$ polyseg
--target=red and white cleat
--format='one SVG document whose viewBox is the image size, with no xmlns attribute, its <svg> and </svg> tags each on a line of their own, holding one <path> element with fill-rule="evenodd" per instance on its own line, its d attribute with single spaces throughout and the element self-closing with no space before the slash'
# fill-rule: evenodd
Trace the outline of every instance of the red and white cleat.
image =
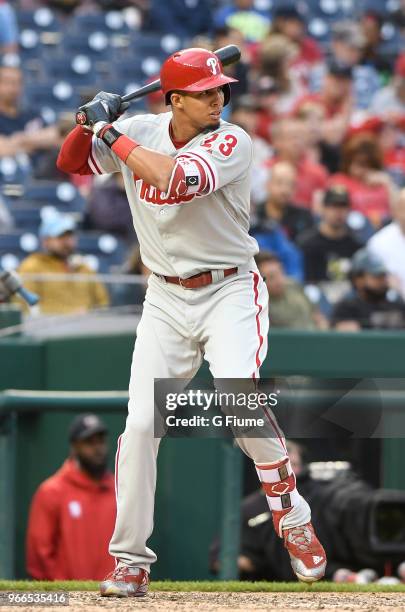
<svg viewBox="0 0 405 612">
<path fill-rule="evenodd" d="M 149 582 L 149 575 L 147 571 L 143 569 L 135 567 L 119 566 L 100 583 L 100 595 L 106 597 L 137 597 L 144 596 L 147 594 Z"/>
<path fill-rule="evenodd" d="M 282 530 L 284 540 L 284 544 L 290 556 L 291 566 L 297 577 L 301 582 L 311 583 L 322 579 L 325 573 L 327 559 L 325 552 L 315 533 L 311 522 L 304 525 Z"/>
</svg>

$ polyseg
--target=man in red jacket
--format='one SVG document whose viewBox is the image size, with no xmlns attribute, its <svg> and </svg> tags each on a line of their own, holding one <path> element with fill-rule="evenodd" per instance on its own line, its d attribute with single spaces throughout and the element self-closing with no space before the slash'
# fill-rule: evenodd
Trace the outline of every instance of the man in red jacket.
<svg viewBox="0 0 405 612">
<path fill-rule="evenodd" d="M 78 415 L 71 425 L 69 435 L 71 450 L 69 457 L 58 471 L 40 485 L 33 498 L 31 506 L 27 534 L 27 573 L 37 580 L 99 580 L 114 569 L 115 562 L 108 552 L 108 543 L 112 535 L 115 521 L 116 507 L 114 480 L 112 473 L 107 470 L 107 460 L 108 450 L 106 425 L 95 414 Z"/>
</svg>

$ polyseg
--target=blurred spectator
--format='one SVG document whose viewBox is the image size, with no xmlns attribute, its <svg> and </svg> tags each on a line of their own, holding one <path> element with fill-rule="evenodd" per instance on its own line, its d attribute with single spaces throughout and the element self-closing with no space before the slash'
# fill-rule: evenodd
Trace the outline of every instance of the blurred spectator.
<svg viewBox="0 0 405 612">
<path fill-rule="evenodd" d="M 401 293 L 405 300 L 405 189 L 402 189 L 397 198 L 393 210 L 393 215 L 394 219 L 391 223 L 380 230 L 368 241 L 367 246 L 370 252 L 381 258 L 389 273 L 393 276 L 392 283 Z"/>
<path fill-rule="evenodd" d="M 233 106 L 238 103 L 239 97 L 248 93 L 249 89 L 249 82 L 250 60 L 246 43 L 241 33 L 238 29 L 225 26 L 222 28 L 216 29 L 214 38 L 212 40 L 212 50 L 218 49 L 231 44 L 237 45 L 241 52 L 241 60 L 224 67 L 224 73 L 229 76 L 238 80 L 232 84 L 232 94 L 231 105 Z M 227 113 L 229 109 L 226 106 L 224 110 Z M 227 119 L 227 115 L 225 114 L 223 119 Z"/>
<path fill-rule="evenodd" d="M 374 66 L 379 72 L 386 76 L 390 74 L 392 67 L 390 59 L 382 47 L 382 29 L 384 22 L 383 14 L 370 10 L 362 14 L 360 21 L 361 27 L 366 40 L 362 56 L 362 63 Z"/>
<path fill-rule="evenodd" d="M 52 148 L 57 140 L 57 131 L 55 126 L 44 126 L 44 122 L 38 113 L 31 109 L 21 107 L 21 101 L 23 86 L 23 75 L 17 56 L 5 55 L 0 61 L 0 158 L 6 156 L 13 156 L 19 153 L 31 154 L 37 151 Z"/>
<path fill-rule="evenodd" d="M 84 224 L 86 229 L 93 229 L 107 232 L 123 238 L 130 244 L 136 242 L 136 237 L 133 226 L 132 215 L 125 192 L 124 179 L 121 173 L 115 173 L 105 177 L 97 178 L 94 182 L 88 197 Z"/>
<path fill-rule="evenodd" d="M 348 139 L 343 146 L 342 153 L 341 172 L 332 176 L 329 185 L 344 185 L 350 194 L 351 206 L 366 216 L 374 226 L 379 227 L 383 221 L 391 216 L 391 205 L 396 193 L 394 185 L 388 174 L 384 171 L 382 153 L 378 140 L 372 133 L 360 133 Z"/>
<path fill-rule="evenodd" d="M 339 280 L 345 279 L 350 268 L 350 258 L 361 246 L 347 225 L 347 218 L 350 208 L 350 197 L 344 186 L 336 185 L 326 191 L 324 195 L 320 221 L 318 226 L 305 231 L 298 237 L 297 242 L 303 253 L 304 258 L 305 280 L 312 282 Z"/>
<path fill-rule="evenodd" d="M 391 23 L 400 30 L 402 35 L 405 33 L 405 0 L 400 0 L 399 4 L 395 11 L 392 12 L 390 18 Z"/>
<path fill-rule="evenodd" d="M 277 114 L 283 114 L 290 113 L 294 108 L 297 101 L 306 91 L 297 75 L 290 68 L 291 63 L 297 52 L 297 47 L 287 37 L 280 34 L 273 34 L 265 39 L 260 46 L 258 54 L 258 62 L 259 78 L 262 76 L 270 77 L 274 80 L 278 95 L 275 101 L 274 110 Z"/>
<path fill-rule="evenodd" d="M 366 44 L 366 39 L 359 23 L 347 20 L 338 22 L 332 25 L 332 30 L 331 47 L 334 61 L 338 64 L 351 67 L 353 72 L 353 89 L 354 107 L 367 110 L 369 106 L 371 97 L 381 88 L 382 78 L 374 66 L 365 64 L 361 65 L 362 54 Z M 312 74 L 319 79 L 320 74 Z"/>
<path fill-rule="evenodd" d="M 257 196 L 260 200 L 261 193 L 256 194 L 256 183 L 260 181 L 263 172 L 262 168 L 271 155 L 271 149 L 269 145 L 264 139 L 257 135 L 257 131 L 258 117 L 253 97 L 249 95 L 245 95 L 240 97 L 234 106 L 229 119 L 231 123 L 238 125 L 246 131 L 252 139 L 253 149 L 253 157 L 251 171 L 252 182 L 251 191 L 252 204 L 256 204 Z"/>
<path fill-rule="evenodd" d="M 317 63 L 321 61 L 323 55 L 321 49 L 316 41 L 307 35 L 304 16 L 297 10 L 296 6 L 287 4 L 285 7 L 280 5 L 274 12 L 272 26 L 272 32 L 281 34 L 289 39 L 297 48 L 297 52 L 292 62 L 292 66 L 295 72 L 299 74 L 304 80 L 308 79 L 310 69 Z"/>
<path fill-rule="evenodd" d="M 362 256 L 363 262 L 357 262 L 357 266 L 361 266 L 364 272 L 362 278 L 361 284 L 358 284 L 356 293 L 344 298 L 335 305 L 332 315 L 332 324 L 337 331 L 357 331 L 361 329 L 405 329 L 405 303 L 389 286 L 387 270 L 382 260 L 376 255 L 363 251 Z"/>
<path fill-rule="evenodd" d="M 260 250 L 267 250 L 276 255 L 282 263 L 285 273 L 299 282 L 302 282 L 304 276 L 303 271 L 302 255 L 296 246 L 286 236 L 278 223 L 269 219 L 256 228 L 252 228 L 251 233 L 258 243 Z"/>
<path fill-rule="evenodd" d="M 94 273 L 79 257 L 74 255 L 77 241 L 75 234 L 75 224 L 69 216 L 56 213 L 43 221 L 40 230 L 44 252 L 31 254 L 21 262 L 18 271 L 22 276 L 32 274 L 44 276 L 43 280 L 31 280 L 26 276 L 25 287 L 36 294 L 41 298 L 39 306 L 42 314 L 81 314 L 95 308 L 106 307 L 109 303 L 109 298 L 105 286 L 97 281 Z M 45 279 L 47 274 L 65 275 L 66 279 L 54 281 Z M 68 277 L 74 274 L 81 274 L 87 276 L 89 280 L 73 280 Z"/>
<path fill-rule="evenodd" d="M 261 275 L 265 280 L 269 294 L 269 311 L 270 323 L 272 327 L 307 330 L 312 330 L 319 327 L 324 329 L 328 326 L 326 320 L 316 307 L 311 303 L 301 286 L 293 280 L 286 277 L 281 262 L 278 257 L 267 251 L 261 251 L 255 258 Z"/>
<path fill-rule="evenodd" d="M 18 52 L 18 29 L 16 17 L 14 9 L 8 1 L 0 0 L 0 54 L 14 53 Z"/>
<path fill-rule="evenodd" d="M 350 66 L 331 61 L 328 65 L 326 74 L 323 81 L 321 90 L 317 93 L 309 94 L 301 98 L 297 103 L 295 107 L 295 114 L 308 117 L 308 113 L 316 111 L 318 119 L 319 140 L 331 145 L 340 145 L 342 141 L 349 124 L 352 111 L 353 102 L 352 95 L 352 80 L 353 72 Z"/>
<path fill-rule="evenodd" d="M 297 174 L 297 182 L 293 200 L 297 205 L 301 205 L 311 209 L 315 203 L 319 192 L 323 191 L 326 187 L 328 176 L 327 172 L 323 166 L 311 159 L 308 153 L 309 133 L 309 126 L 306 121 L 299 119 L 285 119 L 287 118 L 276 121 L 272 128 L 272 142 L 275 156 L 274 160 L 270 161 L 270 166 L 277 161 L 288 161 L 295 167 Z"/>
<path fill-rule="evenodd" d="M 161 90 L 147 94 L 146 100 L 147 108 L 148 113 L 157 114 L 163 113 L 168 111 L 168 106 L 166 105 L 164 96 Z M 151 82 L 158 78 L 159 78 L 157 74 L 156 76 L 150 79 L 149 82 Z"/>
<path fill-rule="evenodd" d="M 294 242 L 298 234 L 314 225 L 314 218 L 310 212 L 302 207 L 295 204 L 293 198 L 296 187 L 297 173 L 293 165 L 288 162 L 281 161 L 275 163 L 272 167 L 269 173 L 269 178 L 267 182 L 267 198 L 265 202 L 258 206 L 257 215 L 258 222 L 256 227 L 256 231 L 265 231 L 268 220 L 279 223 L 290 240 Z"/>
<path fill-rule="evenodd" d="M 67 182 L 67 174 L 57 168 L 56 162 L 60 148 L 64 140 L 67 135 L 75 125 L 75 117 L 74 113 L 65 112 L 67 113 L 61 113 L 55 125 L 56 133 L 57 131 L 56 139 L 52 148 L 42 154 L 36 165 L 33 175 L 34 179 L 50 180 L 54 181 Z"/>
<path fill-rule="evenodd" d="M 133 248 L 127 260 L 122 267 L 114 271 L 118 274 L 131 275 L 138 276 L 139 283 L 135 284 L 114 283 L 112 290 L 112 300 L 114 306 L 129 305 L 139 305 L 143 304 L 146 292 L 146 287 L 148 278 L 151 272 L 143 263 L 141 257 L 139 245 L 133 246 Z"/>
<path fill-rule="evenodd" d="M 239 30 L 248 42 L 261 42 L 269 31 L 270 27 L 270 19 L 268 11 L 256 9 L 254 0 L 232 0 L 231 3 L 218 9 L 214 14 L 214 28 L 221 28 L 225 26 Z"/>
<path fill-rule="evenodd" d="M 257 135 L 270 144 L 272 139 L 272 126 L 278 115 L 276 110 L 279 92 L 279 88 L 276 82 L 272 77 L 264 75 L 265 76 L 258 77 L 253 88 L 253 92 L 256 100 L 257 116 L 257 124 L 256 131 Z"/>
<path fill-rule="evenodd" d="M 79 415 L 72 423 L 69 432 L 70 454 L 59 470 L 40 485 L 32 500 L 29 517 L 26 545 L 27 572 L 33 578 L 39 580 L 98 580 L 114 569 L 114 561 L 108 552 L 108 544 L 113 531 L 116 511 L 114 476 L 107 468 L 108 446 L 106 425 L 94 414 Z"/>
<path fill-rule="evenodd" d="M 209 0 L 170 0 L 170 2 L 163 2 L 160 0 L 150 0 L 150 6 L 148 20 L 148 28 L 155 32 L 166 33 L 177 36 L 183 39 L 188 39 L 202 33 L 210 32 L 212 28 L 212 17 L 211 4 Z"/>
<path fill-rule="evenodd" d="M 402 53 L 398 58 L 395 64 L 394 74 L 392 78 L 391 83 L 376 93 L 371 101 L 370 108 L 370 112 L 375 115 L 386 118 L 391 116 L 400 116 L 405 114 L 405 53 Z"/>
</svg>

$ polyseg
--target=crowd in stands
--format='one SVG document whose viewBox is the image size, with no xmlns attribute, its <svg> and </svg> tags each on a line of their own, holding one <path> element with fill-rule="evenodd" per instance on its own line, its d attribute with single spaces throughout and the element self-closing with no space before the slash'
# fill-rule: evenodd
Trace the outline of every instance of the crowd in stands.
<svg viewBox="0 0 405 612">
<path fill-rule="evenodd" d="M 313 329 L 331 328 L 348 331 L 366 328 L 405 329 L 405 44 L 405 0 L 307 0 L 296 4 L 286 0 L 102 0 L 21 0 L 0 3 L 0 267 L 20 267 L 21 274 L 52 255 L 48 251 L 49 236 L 40 236 L 45 252 L 37 256 L 39 228 L 59 213 L 72 215 L 79 235 L 79 246 L 95 271 L 142 274 L 131 217 L 120 177 L 72 177 L 59 172 L 54 164 L 62 139 L 73 125 L 75 108 L 100 90 L 127 92 L 157 76 L 161 62 L 174 50 L 188 46 L 203 46 L 212 50 L 233 42 L 242 49 L 242 61 L 224 69 L 238 79 L 223 118 L 244 127 L 253 140 L 251 231 L 260 245 L 258 264 L 267 280 L 271 297 L 270 314 L 274 326 Z M 131 106 L 128 113 L 165 112 L 163 97 L 157 92 Z M 131 301 L 131 285 L 122 290 L 100 293 L 93 306 Z M 72 250 L 64 264 L 72 273 L 71 258 L 74 248 L 71 229 L 67 240 Z M 143 301 L 144 287 L 133 293 L 133 302 Z"/>
</svg>

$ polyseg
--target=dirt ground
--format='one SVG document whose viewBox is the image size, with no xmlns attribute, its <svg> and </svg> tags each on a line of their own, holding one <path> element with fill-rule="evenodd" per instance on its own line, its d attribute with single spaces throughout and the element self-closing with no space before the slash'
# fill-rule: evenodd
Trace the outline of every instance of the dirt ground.
<svg viewBox="0 0 405 612">
<path fill-rule="evenodd" d="M 105 609 L 111 612 L 131 609 L 137 612 L 210 612 L 269 612 L 282 610 L 286 612 L 311 609 L 320 610 L 325 612 L 340 611 L 398 612 L 405 611 L 405 593 L 245 593 L 153 592 L 142 598 L 119 599 L 113 598 L 101 598 L 96 593 L 82 592 L 70 593 L 70 601 L 69 606 L 48 607 L 38 606 L 1 606 L 1 612 L 14 612 L 19 609 L 25 612 L 29 611 L 60 612 L 71 610 L 80 610 L 84 612 L 94 612 Z"/>
</svg>

